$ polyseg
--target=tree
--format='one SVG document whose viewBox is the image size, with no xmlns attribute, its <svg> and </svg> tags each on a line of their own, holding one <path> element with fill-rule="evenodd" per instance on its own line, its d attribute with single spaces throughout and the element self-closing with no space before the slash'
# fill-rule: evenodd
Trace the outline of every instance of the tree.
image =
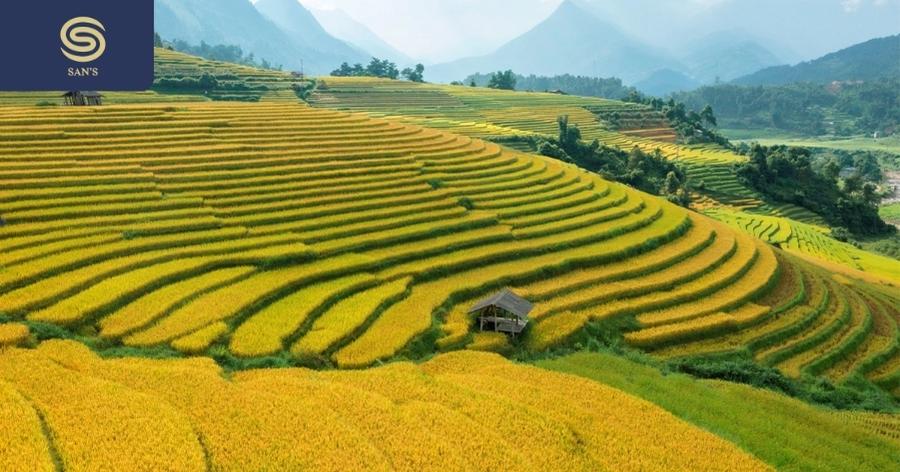
<svg viewBox="0 0 900 472">
<path fill-rule="evenodd" d="M 564 147 L 568 141 L 567 137 L 568 135 L 568 129 L 569 115 L 561 115 L 557 119 L 559 131 L 559 140 Z"/>
<path fill-rule="evenodd" d="M 840 164 L 833 159 L 817 170 L 812 165 L 810 151 L 805 148 L 782 146 L 767 146 L 754 145 L 750 150 L 748 162 L 738 165 L 737 176 L 745 183 L 776 201 L 792 203 L 806 208 L 820 215 L 834 228 L 844 228 L 854 235 L 881 235 L 890 233 L 895 229 L 883 221 L 878 214 L 879 195 L 875 184 L 863 180 L 858 173 L 839 180 Z"/>
<path fill-rule="evenodd" d="M 596 139 L 590 143 L 584 142 L 577 126 L 570 124 L 567 116 L 558 116 L 559 133 L 558 138 L 543 138 L 531 142 L 535 149 L 542 155 L 577 164 L 580 167 L 647 192 L 664 196 L 673 202 L 686 207 L 690 205 L 690 190 L 687 184 L 688 180 L 683 170 L 666 158 L 659 149 L 652 153 L 646 153 L 636 146 L 629 152 L 603 145 Z"/>
<path fill-rule="evenodd" d="M 381 60 L 373 57 L 368 66 L 366 67 L 364 75 L 372 77 L 396 79 L 399 77 L 400 73 L 395 63 L 391 62 L 387 59 Z"/>
<path fill-rule="evenodd" d="M 477 85 L 474 79 L 473 78 L 470 82 L 469 86 L 475 88 L 473 87 L 477 87 Z"/>
<path fill-rule="evenodd" d="M 840 175 L 841 169 L 840 164 L 834 159 L 830 159 L 825 165 L 823 169 L 823 175 L 831 181 L 836 183 Z"/>
<path fill-rule="evenodd" d="M 377 58 L 372 58 L 371 62 L 365 67 L 361 64 L 357 63 L 352 66 L 345 62 L 337 69 L 331 72 L 331 76 L 342 77 L 374 77 L 396 79 L 399 77 L 400 73 L 395 64 L 387 60 L 381 60 Z"/>
<path fill-rule="evenodd" d="M 499 71 L 491 75 L 488 87 L 493 89 L 510 90 L 515 90 L 517 82 L 516 76 L 512 70 L 505 71 Z"/>
<path fill-rule="evenodd" d="M 717 127 L 717 121 L 712 108 L 708 103 L 702 110 L 699 116 L 704 121 L 713 127 Z"/>
<path fill-rule="evenodd" d="M 412 82 L 420 83 L 424 82 L 424 76 L 425 66 L 421 63 L 416 65 L 414 69 L 412 68 L 406 68 L 400 73 L 404 78 Z"/>
<path fill-rule="evenodd" d="M 674 170 L 667 173 L 661 192 L 670 202 L 687 207 L 690 203 L 690 199 L 689 192 L 684 184 Z"/>
<path fill-rule="evenodd" d="M 577 126 L 569 126 L 569 119 L 568 115 L 562 115 L 557 118 L 559 133 L 559 141 L 564 149 L 572 149 L 581 140 L 582 136 L 580 130 Z"/>
<path fill-rule="evenodd" d="M 158 33 L 154 33 L 154 47 L 158 48 L 162 48 L 163 46 L 163 42 L 161 37 Z"/>
<path fill-rule="evenodd" d="M 599 97 L 603 98 L 620 99 L 625 98 L 632 89 L 623 85 L 621 79 L 578 76 L 567 74 L 557 75 L 551 77 L 531 74 L 527 76 L 516 75 L 517 82 L 515 87 L 519 90 L 553 91 L 571 95 Z M 477 83 L 487 83 L 490 79 L 490 74 L 475 73 L 465 79 L 466 84 L 473 80 Z"/>
<path fill-rule="evenodd" d="M 331 72 L 330 76 L 341 77 L 349 77 L 352 73 L 352 68 L 347 62 L 343 62 L 338 69 Z"/>
<path fill-rule="evenodd" d="M 208 73 L 204 73 L 199 80 L 199 87 L 204 90 L 215 90 L 218 86 L 218 80 L 212 75 Z"/>
</svg>

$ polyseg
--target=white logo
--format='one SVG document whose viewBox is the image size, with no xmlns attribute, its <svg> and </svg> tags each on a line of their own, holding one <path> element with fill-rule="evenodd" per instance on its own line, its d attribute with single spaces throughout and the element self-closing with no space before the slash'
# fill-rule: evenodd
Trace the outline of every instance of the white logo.
<svg viewBox="0 0 900 472">
<path fill-rule="evenodd" d="M 102 56 L 106 49 L 106 41 L 104 36 L 105 28 L 102 23 L 92 17 L 77 17 L 70 20 L 63 25 L 60 32 L 62 44 L 61 52 L 70 60 L 81 63 L 86 63 L 94 61 Z"/>
</svg>

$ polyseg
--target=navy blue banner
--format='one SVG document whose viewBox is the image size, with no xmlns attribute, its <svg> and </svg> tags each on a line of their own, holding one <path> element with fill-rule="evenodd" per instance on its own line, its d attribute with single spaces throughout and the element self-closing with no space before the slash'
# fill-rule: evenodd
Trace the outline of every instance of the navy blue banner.
<svg viewBox="0 0 900 472">
<path fill-rule="evenodd" d="M 96 90 L 127 91 L 147 90 L 153 83 L 153 0 L 5 0 L 0 8 L 0 50 L 3 56 L 0 68 L 0 91 Z"/>
</svg>

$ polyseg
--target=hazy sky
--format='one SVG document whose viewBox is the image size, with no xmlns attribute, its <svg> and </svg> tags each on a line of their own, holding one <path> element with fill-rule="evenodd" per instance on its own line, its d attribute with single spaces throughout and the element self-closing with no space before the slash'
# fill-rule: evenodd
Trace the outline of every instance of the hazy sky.
<svg viewBox="0 0 900 472">
<path fill-rule="evenodd" d="M 900 0 L 580 0 L 596 13 L 634 36 L 659 47 L 680 48 L 705 33 L 738 28 L 783 47 L 786 60 L 810 59 L 873 37 L 900 33 Z M 432 63 L 488 53 L 531 28 L 552 13 L 563 0 L 300 0 L 305 6 L 323 9 L 339 8 L 368 27 L 390 44 L 409 55 Z"/>
<path fill-rule="evenodd" d="M 536 25 L 552 13 L 563 0 L 300 0 L 307 7 L 324 9 L 339 8 L 358 21 L 366 25 L 374 32 L 391 45 L 413 57 L 431 62 L 440 62 L 473 55 L 487 54 Z"/>
</svg>

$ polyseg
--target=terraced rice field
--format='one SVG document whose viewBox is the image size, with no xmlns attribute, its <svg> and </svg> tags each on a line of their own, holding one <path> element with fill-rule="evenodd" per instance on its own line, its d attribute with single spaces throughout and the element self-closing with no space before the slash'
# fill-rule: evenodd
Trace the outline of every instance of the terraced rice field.
<svg viewBox="0 0 900 472">
<path fill-rule="evenodd" d="M 532 267 L 532 278 L 541 270 L 565 270 L 559 258 L 566 255 L 579 264 L 597 264 L 643 250 L 646 242 L 628 242 L 626 235 L 637 230 L 659 243 L 676 238 L 691 225 L 686 212 L 556 162 L 504 150 L 496 145 L 436 131 L 297 105 L 198 104 L 185 108 L 134 106 L 93 109 L 6 109 L 0 132 L 15 138 L 3 142 L 2 171 L 3 242 L 0 311 L 18 318 L 97 330 L 99 336 L 132 347 L 166 346 L 197 353 L 222 342 L 238 355 L 258 356 L 290 351 L 321 355 L 343 366 L 363 366 L 394 355 L 433 326 L 433 312 L 459 289 L 478 295 L 501 283 L 507 274 L 492 267 L 512 261 Z M 299 312 L 288 300 L 305 290 L 315 290 L 314 303 Z M 447 279 L 470 270 L 479 271 L 482 283 L 456 285 Z M 474 202 L 474 211 L 460 204 L 462 197 Z"/>
<path fill-rule="evenodd" d="M 849 244 L 840 242 L 828 236 L 829 230 L 823 227 L 804 223 L 788 217 L 774 216 L 746 212 L 719 207 L 706 209 L 704 213 L 735 228 L 740 229 L 760 239 L 795 253 L 811 256 L 824 261 L 828 261 L 840 266 L 858 270 L 889 281 L 900 279 L 900 270 L 897 261 L 859 249 Z"/>
<path fill-rule="evenodd" d="M 300 101 L 292 87 L 303 80 L 286 72 L 261 69 L 224 62 L 212 61 L 157 47 L 154 51 L 154 78 L 159 79 L 199 78 L 204 74 L 209 74 L 215 77 L 225 86 L 238 82 L 261 88 L 257 90 L 217 90 L 212 93 L 192 92 L 176 88 L 155 88 L 151 91 L 143 92 L 103 92 L 103 104 L 131 104 L 200 102 L 214 100 L 242 101 L 285 102 L 296 103 Z M 0 93 L 0 106 L 55 106 L 63 104 L 61 92 L 34 92 Z"/>
<path fill-rule="evenodd" d="M 251 87 L 258 87 L 258 90 L 218 90 L 210 94 L 199 96 L 198 99 L 209 100 L 282 102 L 296 103 L 299 99 L 292 86 L 302 81 L 288 72 L 266 70 L 223 62 L 207 60 L 165 49 L 156 48 L 154 62 L 155 68 L 154 75 L 156 79 L 195 77 L 196 78 L 206 74 L 212 75 L 225 87 L 234 82 L 239 82 Z M 169 96 L 183 96 L 185 92 L 177 89 L 169 90 L 162 88 L 158 91 Z"/>
<path fill-rule="evenodd" d="M 315 107 L 364 112 L 372 116 L 449 131 L 481 139 L 501 139 L 511 147 L 520 146 L 510 136 L 558 135 L 557 117 L 564 115 L 581 130 L 584 140 L 597 139 L 605 144 L 627 150 L 637 147 L 646 152 L 659 152 L 683 165 L 694 187 L 701 189 L 695 206 L 713 217 L 743 230 L 747 225 L 743 218 L 778 219 L 778 225 L 784 228 L 790 227 L 796 238 L 782 246 L 785 250 L 851 268 L 891 280 L 899 278 L 895 262 L 841 243 L 827 236 L 824 221 L 818 215 L 795 205 L 770 203 L 737 179 L 733 167 L 744 158 L 713 145 L 677 145 L 670 129 L 656 112 L 643 105 L 594 98 L 542 93 L 515 92 L 458 86 L 418 84 L 378 79 L 329 77 L 321 80 L 319 88 L 310 98 L 310 104 Z M 741 219 L 729 216 L 738 213 L 744 215 Z M 619 126 L 611 125 L 614 116 Z"/>
<path fill-rule="evenodd" d="M 346 367 L 364 367 L 399 355 L 416 356 L 438 349 L 509 349 L 509 344 L 472 334 L 466 309 L 473 300 L 509 285 L 538 304 L 523 346 L 537 351 L 568 343 L 587 323 L 632 317 L 641 329 L 626 335 L 626 340 L 645 349 L 694 349 L 697 343 L 716 342 L 721 335 L 740 336 L 783 323 L 781 313 L 795 313 L 799 306 L 822 307 L 821 321 L 799 320 L 771 343 L 746 338 L 739 345 L 780 348 L 777 355 L 760 354 L 760 360 L 793 371 L 836 376 L 863 369 L 889 387 L 895 374 L 896 289 L 839 280 L 825 280 L 802 301 L 791 289 L 815 269 L 723 224 L 559 162 L 518 152 L 473 138 L 362 115 L 289 104 L 200 103 L 182 106 L 140 105 L 69 109 L 5 108 L 0 127 L 0 210 L 4 223 L 0 231 L 0 312 L 10 319 L 55 324 L 118 345 L 141 349 L 162 346 L 189 354 L 226 350 L 241 358 L 287 356 Z M 811 337 L 789 348 L 792 335 Z"/>
<path fill-rule="evenodd" d="M 854 374 L 862 375 L 879 384 L 898 374 L 897 353 L 900 340 L 898 299 L 866 285 L 828 272 L 811 264 L 795 261 L 785 267 L 782 283 L 757 303 L 770 307 L 751 320 L 740 330 L 733 326 L 712 328 L 702 339 L 684 337 L 688 342 L 667 346 L 661 342 L 653 353 L 664 358 L 720 354 L 738 351 L 749 351 L 758 362 L 776 367 L 789 376 L 798 377 L 802 374 L 823 375 L 839 383 Z M 634 335 L 640 338 L 641 330 Z"/>
<path fill-rule="evenodd" d="M 362 372 L 320 372 L 298 369 L 278 369 L 240 372 L 227 378 L 210 359 L 166 360 L 129 359 L 103 360 L 79 343 L 50 341 L 33 350 L 0 351 L 0 466 L 5 470 L 95 470 L 99 469 L 198 470 L 430 470 L 437 467 L 459 470 L 638 470 L 659 469 L 753 471 L 770 469 L 767 465 L 729 442 L 684 421 L 650 403 L 592 381 L 512 363 L 494 354 L 462 353 L 442 355 L 423 364 L 396 363 Z"/>
</svg>

